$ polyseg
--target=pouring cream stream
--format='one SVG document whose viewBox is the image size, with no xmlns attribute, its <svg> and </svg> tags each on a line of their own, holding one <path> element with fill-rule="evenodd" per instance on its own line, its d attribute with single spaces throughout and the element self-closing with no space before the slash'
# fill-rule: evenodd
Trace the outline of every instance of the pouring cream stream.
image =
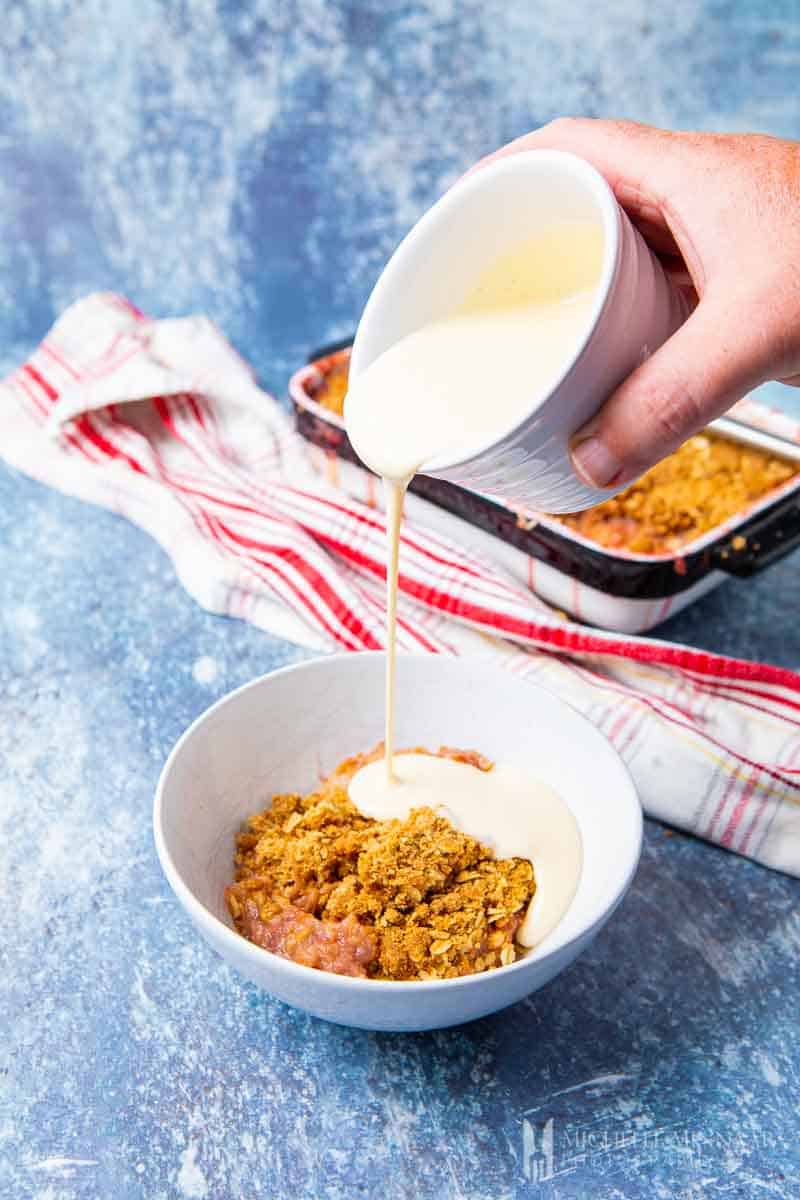
<svg viewBox="0 0 800 1200">
<path fill-rule="evenodd" d="M 498 857 L 527 857 L 533 864 L 538 888 L 518 935 L 521 945 L 534 946 L 554 927 L 570 903 L 577 886 L 581 862 L 580 834 L 570 811 L 558 796 L 534 777 L 499 764 L 488 772 L 433 756 L 394 753 L 396 626 L 400 524 L 405 493 L 412 476 L 437 460 L 457 460 L 507 432 L 550 390 L 587 330 L 603 261 L 603 228 L 592 223 L 561 222 L 492 264 L 450 317 L 421 327 L 387 349 L 351 384 L 343 411 L 349 439 L 365 464 L 383 479 L 386 501 L 387 539 L 387 652 L 385 758 L 362 769 L 351 782 L 351 798 L 363 814 L 379 818 L 404 816 L 413 808 L 426 805 L 442 812 L 454 825 L 491 848 Z"/>
</svg>

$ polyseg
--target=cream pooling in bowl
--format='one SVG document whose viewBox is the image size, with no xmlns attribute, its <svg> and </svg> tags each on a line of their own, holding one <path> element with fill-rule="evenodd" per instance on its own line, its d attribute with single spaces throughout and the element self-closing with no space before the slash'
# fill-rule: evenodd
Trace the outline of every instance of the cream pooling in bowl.
<svg viewBox="0 0 800 1200">
<path fill-rule="evenodd" d="M 328 1020 L 364 1028 L 403 1030 L 440 1028 L 476 1019 L 517 1001 L 552 980 L 585 950 L 627 891 L 640 854 L 642 817 L 632 780 L 615 750 L 598 729 L 552 693 L 492 662 L 448 656 L 404 655 L 398 660 L 398 687 L 414 699 L 398 712 L 398 739 L 414 747 L 433 729 L 446 745 L 480 746 L 498 763 L 535 764 L 542 779 L 560 792 L 578 821 L 584 855 L 578 891 L 564 918 L 544 943 L 509 967 L 454 979 L 393 982 L 347 978 L 302 967 L 253 945 L 232 928 L 223 890 L 230 881 L 230 851 L 233 837 L 264 796 L 265 783 L 273 793 L 313 787 L 321 769 L 338 762 L 346 748 L 370 745 L 383 695 L 385 655 L 353 652 L 296 663 L 237 689 L 197 719 L 175 746 L 161 775 L 154 806 L 155 843 L 162 866 L 178 900 L 204 938 L 236 970 L 279 999 Z"/>
<path fill-rule="evenodd" d="M 487 846 L 498 859 L 525 858 L 534 865 L 536 890 L 516 937 L 521 945 L 530 948 L 540 943 L 558 923 L 574 897 L 582 865 L 582 845 L 577 823 L 568 806 L 552 789 L 526 771 L 501 763 L 486 771 L 467 763 L 431 755 L 404 753 L 395 756 L 390 778 L 381 759 L 364 766 L 352 779 L 349 790 L 351 800 L 362 814 L 382 821 L 389 818 L 405 819 L 413 808 L 428 806 L 457 828 Z"/>
<path fill-rule="evenodd" d="M 581 870 L 581 839 L 572 814 L 560 798 L 533 777 L 498 765 L 490 772 L 421 755 L 394 756 L 395 659 L 399 534 L 404 494 L 412 475 L 439 460 L 454 460 L 502 436 L 551 391 L 589 330 L 602 271 L 604 243 L 602 225 L 589 221 L 557 223 L 490 266 L 450 317 L 422 327 L 386 350 L 355 381 L 345 401 L 344 414 L 349 438 L 365 464 L 383 478 L 386 496 L 388 547 L 387 578 L 387 654 L 385 758 L 359 772 L 351 783 L 351 798 L 363 814 L 377 817 L 406 816 L 412 808 L 428 806 L 438 810 L 464 832 L 490 847 L 498 857 L 526 857 L 533 863 L 538 888 L 520 929 L 519 942 L 530 947 L 542 940 L 558 922 L 574 896 Z"/>
</svg>

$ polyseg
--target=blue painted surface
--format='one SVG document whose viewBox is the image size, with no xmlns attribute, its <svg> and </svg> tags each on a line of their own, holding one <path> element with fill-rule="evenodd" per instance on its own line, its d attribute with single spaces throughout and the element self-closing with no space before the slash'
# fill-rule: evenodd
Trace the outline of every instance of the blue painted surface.
<svg viewBox="0 0 800 1200">
<path fill-rule="evenodd" d="M 124 522 L 0 469 L 0 1022 L 0 1198 L 51 1200 L 275 1197 L 654 1200 L 799 1196 L 797 1004 L 800 952 L 797 883 L 649 822 L 643 863 L 629 899 L 583 960 L 527 1003 L 458 1031 L 416 1036 L 372 1035 L 324 1025 L 271 1001 L 228 972 L 193 934 L 161 878 L 149 835 L 151 794 L 166 752 L 185 724 L 228 688 L 303 653 L 259 632 L 200 612 L 184 595 L 160 549 Z M 277 390 L 309 345 L 350 331 L 380 263 L 408 225 L 449 181 L 485 150 L 560 112 L 626 115 L 668 124 L 799 133 L 800 12 L 797 4 L 708 1 L 508 4 L 501 0 L 230 2 L 24 2 L 5 6 L 0 31 L 0 361 L 8 367 L 27 351 L 68 301 L 97 286 L 121 289 L 151 313 L 209 312 Z M 665 634 L 715 649 L 799 666 L 797 558 L 750 583 L 731 583 L 664 628 Z"/>
</svg>

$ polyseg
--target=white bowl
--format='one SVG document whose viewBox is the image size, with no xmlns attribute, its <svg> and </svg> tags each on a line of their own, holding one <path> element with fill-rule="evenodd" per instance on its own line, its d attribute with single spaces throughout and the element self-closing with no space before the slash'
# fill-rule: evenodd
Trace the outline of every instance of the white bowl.
<svg viewBox="0 0 800 1200">
<path fill-rule="evenodd" d="M 589 327 L 571 359 L 564 362 L 562 374 L 547 396 L 531 394 L 530 407 L 521 421 L 463 459 L 427 464 L 423 473 L 503 497 L 536 510 L 552 513 L 577 511 L 605 500 L 617 490 L 587 487 L 573 472 L 569 451 L 570 439 L 596 412 L 624 378 L 675 331 L 689 313 L 686 302 L 670 282 L 661 265 L 618 204 L 604 177 L 584 159 L 562 151 L 534 150 L 500 158 L 456 183 L 412 228 L 390 258 L 371 293 L 358 326 L 350 362 L 350 377 L 355 380 L 384 350 L 423 325 L 450 316 L 487 267 L 544 228 L 560 220 L 594 221 L 605 231 L 602 275 Z"/>
<path fill-rule="evenodd" d="M 338 976 L 293 963 L 250 943 L 234 930 L 223 899 L 224 886 L 231 881 L 234 837 L 246 817 L 266 807 L 273 792 L 307 791 L 345 756 L 373 747 L 383 734 L 385 657 L 382 653 L 359 653 L 311 660 L 267 675 L 225 696 L 192 724 L 176 744 L 162 772 L 154 803 L 155 844 L 167 879 L 203 938 L 232 966 L 279 999 L 331 1021 L 362 1028 L 405 1031 L 445 1027 L 474 1019 L 513 1003 L 547 983 L 584 950 L 624 896 L 639 860 L 642 814 L 630 776 L 609 742 L 584 718 L 552 694 L 500 668 L 467 659 L 400 656 L 397 666 L 397 745 L 442 745 L 477 749 L 494 759 L 528 766 L 559 792 L 575 814 L 583 838 L 584 864 L 576 896 L 560 924 L 538 947 L 510 966 L 449 981 L 385 982 Z"/>
</svg>

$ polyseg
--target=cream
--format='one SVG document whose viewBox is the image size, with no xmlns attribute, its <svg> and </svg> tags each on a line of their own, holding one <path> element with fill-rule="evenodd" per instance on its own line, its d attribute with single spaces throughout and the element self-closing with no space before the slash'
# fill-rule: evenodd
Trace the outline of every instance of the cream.
<svg viewBox="0 0 800 1200">
<path fill-rule="evenodd" d="M 482 277 L 449 319 L 425 325 L 391 346 L 352 382 L 343 409 L 349 438 L 364 463 L 379 475 L 396 481 L 405 480 L 437 458 L 456 459 L 469 454 L 513 428 L 537 401 L 548 395 L 588 328 L 602 265 L 602 230 L 600 226 L 564 223 L 499 260 Z"/>
<path fill-rule="evenodd" d="M 349 790 L 356 806 L 368 816 L 399 816 L 425 804 L 445 812 L 454 824 L 492 849 L 500 857 L 526 857 L 533 863 L 538 889 L 518 935 L 522 945 L 533 946 L 553 928 L 573 897 L 581 869 L 580 837 L 572 814 L 558 796 L 533 778 L 499 764 L 490 772 L 428 756 L 394 755 L 396 620 L 400 520 L 406 488 L 414 473 L 441 460 L 457 460 L 504 435 L 550 392 L 588 330 L 602 267 L 603 235 L 600 225 L 563 221 L 493 263 L 448 319 L 423 326 L 387 349 L 352 383 L 343 407 L 348 436 L 363 462 L 384 479 L 387 517 L 387 651 L 384 761 L 367 766 L 354 777 Z"/>
<path fill-rule="evenodd" d="M 403 753 L 394 756 L 394 775 L 390 780 L 380 759 L 362 768 L 351 781 L 349 793 L 354 805 L 366 816 L 381 820 L 407 817 L 411 809 L 426 806 L 449 820 L 452 825 L 491 849 L 497 858 L 527 858 L 534 866 L 536 891 L 516 937 L 522 946 L 533 947 L 543 940 L 556 926 L 574 898 L 582 866 L 582 843 L 575 818 L 563 800 L 553 790 L 526 771 L 500 763 L 487 772 L 468 764 L 429 755 Z"/>
</svg>

